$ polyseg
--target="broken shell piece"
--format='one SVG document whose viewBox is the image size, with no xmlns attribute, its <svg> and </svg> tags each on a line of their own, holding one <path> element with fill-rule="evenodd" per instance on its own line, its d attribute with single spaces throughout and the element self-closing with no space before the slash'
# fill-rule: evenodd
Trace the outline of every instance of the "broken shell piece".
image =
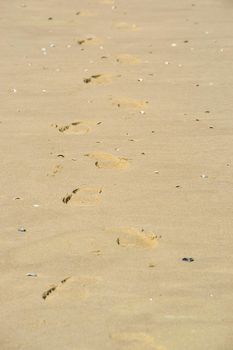
<svg viewBox="0 0 233 350">
<path fill-rule="evenodd" d="M 23 227 L 19 227 L 18 230 L 20 232 L 26 232 L 26 229 Z"/>
<path fill-rule="evenodd" d="M 37 277 L 37 273 L 34 272 L 30 272 L 26 274 L 26 276 L 31 277 Z"/>
</svg>

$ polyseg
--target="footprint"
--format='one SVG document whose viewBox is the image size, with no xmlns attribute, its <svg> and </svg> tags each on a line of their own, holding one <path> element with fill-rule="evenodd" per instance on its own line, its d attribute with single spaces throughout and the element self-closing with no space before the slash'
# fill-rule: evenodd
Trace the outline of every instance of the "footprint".
<svg viewBox="0 0 233 350">
<path fill-rule="evenodd" d="M 139 28 L 136 24 L 132 24 L 125 22 L 118 22 L 120 23 L 116 23 L 116 25 L 115 25 L 117 29 L 125 30 L 136 31 L 140 30 L 140 26 Z"/>
<path fill-rule="evenodd" d="M 133 350 L 142 350 L 140 349 L 147 350 L 159 350 L 159 348 L 162 350 L 161 347 L 157 347 L 155 341 L 154 337 L 147 333 L 143 332 L 118 332 L 110 334 L 110 338 L 115 342 L 119 344 L 119 345 L 122 349 Z"/>
<path fill-rule="evenodd" d="M 98 84 L 108 84 L 112 81 L 113 77 L 113 75 L 109 74 L 96 74 L 98 75 L 93 75 L 87 78 L 85 78 L 84 77 L 83 82 L 87 84 L 91 83 Z"/>
<path fill-rule="evenodd" d="M 64 168 L 59 164 L 57 165 L 55 165 L 51 173 L 48 173 L 47 176 L 49 176 L 54 177 L 57 173 L 62 172 L 60 171 Z"/>
<path fill-rule="evenodd" d="M 54 285 L 50 286 L 47 290 L 43 292 L 42 297 L 45 301 L 46 300 L 48 296 L 49 296 L 59 288 L 62 284 L 66 283 L 69 278 L 70 280 L 70 277 L 65 277 L 67 278 L 62 279 L 59 284 Z"/>
<path fill-rule="evenodd" d="M 51 297 L 52 296 L 61 297 L 65 300 L 67 300 L 70 304 L 70 300 L 74 299 L 77 300 L 77 296 L 80 299 L 86 300 L 91 294 L 91 290 L 101 281 L 101 278 L 95 276 L 95 277 L 87 275 L 83 275 L 85 276 L 71 277 L 67 277 L 60 281 L 59 283 L 52 285 L 42 293 L 42 298 L 45 300 Z M 68 283 L 66 282 L 69 281 Z"/>
<path fill-rule="evenodd" d="M 122 158 L 114 156 L 114 155 L 102 152 L 95 152 L 93 153 L 84 155 L 89 157 L 95 160 L 95 165 L 97 168 L 104 169 L 124 169 L 128 167 L 129 163 L 128 159 L 126 158 Z"/>
<path fill-rule="evenodd" d="M 128 108 L 139 109 L 147 107 L 149 102 L 145 100 L 140 100 L 128 98 L 120 98 L 116 100 L 113 100 L 112 104 L 115 106 L 119 107 Z"/>
<path fill-rule="evenodd" d="M 158 242 L 161 237 L 156 235 L 155 233 L 146 231 L 142 228 L 141 230 L 136 228 L 131 227 L 129 228 L 122 228 L 111 230 L 111 232 L 113 232 L 117 235 L 116 242 L 117 244 L 122 247 L 136 247 L 151 248 L 155 248 L 158 244 Z"/>
<path fill-rule="evenodd" d="M 92 187 L 82 186 L 74 190 L 69 194 L 66 195 L 62 200 L 64 204 L 78 205 L 81 206 L 91 206 L 99 203 L 100 201 L 100 196 L 102 192 L 102 188 Z"/>
<path fill-rule="evenodd" d="M 74 122 L 70 124 L 62 126 L 55 125 L 56 128 L 58 128 L 58 131 L 65 134 L 69 134 L 84 135 L 90 132 L 91 128 L 89 124 L 91 123 L 85 123 L 81 121 L 77 121 L 79 122 Z M 54 126 L 53 124 L 52 126 Z"/>
<path fill-rule="evenodd" d="M 116 61 L 121 64 L 125 64 L 132 65 L 140 64 L 141 62 L 141 60 L 135 56 L 128 54 L 121 54 L 117 56 Z"/>
</svg>

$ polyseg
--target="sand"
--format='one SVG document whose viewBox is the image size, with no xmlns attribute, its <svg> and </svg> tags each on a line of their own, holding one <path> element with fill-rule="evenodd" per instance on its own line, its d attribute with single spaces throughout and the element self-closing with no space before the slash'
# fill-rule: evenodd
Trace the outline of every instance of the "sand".
<svg viewBox="0 0 233 350">
<path fill-rule="evenodd" d="M 24 0 L 1 1 L 0 10 L 1 49 L 0 81 L 1 89 L 0 139 L 1 167 L 0 187 L 1 219 L 0 251 L 1 255 L 1 305 L 0 350 L 6 350 L 203 350 L 231 350 L 233 346 L 232 216 L 233 210 L 233 121 L 232 117 L 233 3 L 229 0 L 115 0 Z"/>
</svg>

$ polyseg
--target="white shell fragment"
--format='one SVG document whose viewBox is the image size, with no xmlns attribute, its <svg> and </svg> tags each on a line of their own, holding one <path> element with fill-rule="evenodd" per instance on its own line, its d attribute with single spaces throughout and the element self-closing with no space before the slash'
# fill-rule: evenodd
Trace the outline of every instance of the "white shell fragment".
<svg viewBox="0 0 233 350">
<path fill-rule="evenodd" d="M 21 227 L 18 228 L 18 231 L 21 232 L 26 232 L 26 228 L 25 228 L 21 226 Z"/>
<path fill-rule="evenodd" d="M 31 277 L 37 277 L 37 273 L 34 272 L 30 272 L 26 274 L 26 276 Z"/>
</svg>

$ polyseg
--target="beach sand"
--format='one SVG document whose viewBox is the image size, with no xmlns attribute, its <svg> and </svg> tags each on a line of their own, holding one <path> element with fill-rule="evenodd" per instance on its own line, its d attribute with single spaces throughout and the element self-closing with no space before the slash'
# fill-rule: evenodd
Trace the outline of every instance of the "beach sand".
<svg viewBox="0 0 233 350">
<path fill-rule="evenodd" d="M 10 0 L 0 4 L 1 53 L 0 80 L 1 103 L 0 128 L 1 175 L 0 179 L 1 229 L 0 241 L 1 289 L 0 293 L 1 307 L 0 350 L 6 350 L 211 350 L 231 350 L 233 346 L 232 214 L 233 210 L 233 101 L 232 97 L 233 23 L 233 3 L 229 0 L 145 0 L 78 0 Z"/>
</svg>

